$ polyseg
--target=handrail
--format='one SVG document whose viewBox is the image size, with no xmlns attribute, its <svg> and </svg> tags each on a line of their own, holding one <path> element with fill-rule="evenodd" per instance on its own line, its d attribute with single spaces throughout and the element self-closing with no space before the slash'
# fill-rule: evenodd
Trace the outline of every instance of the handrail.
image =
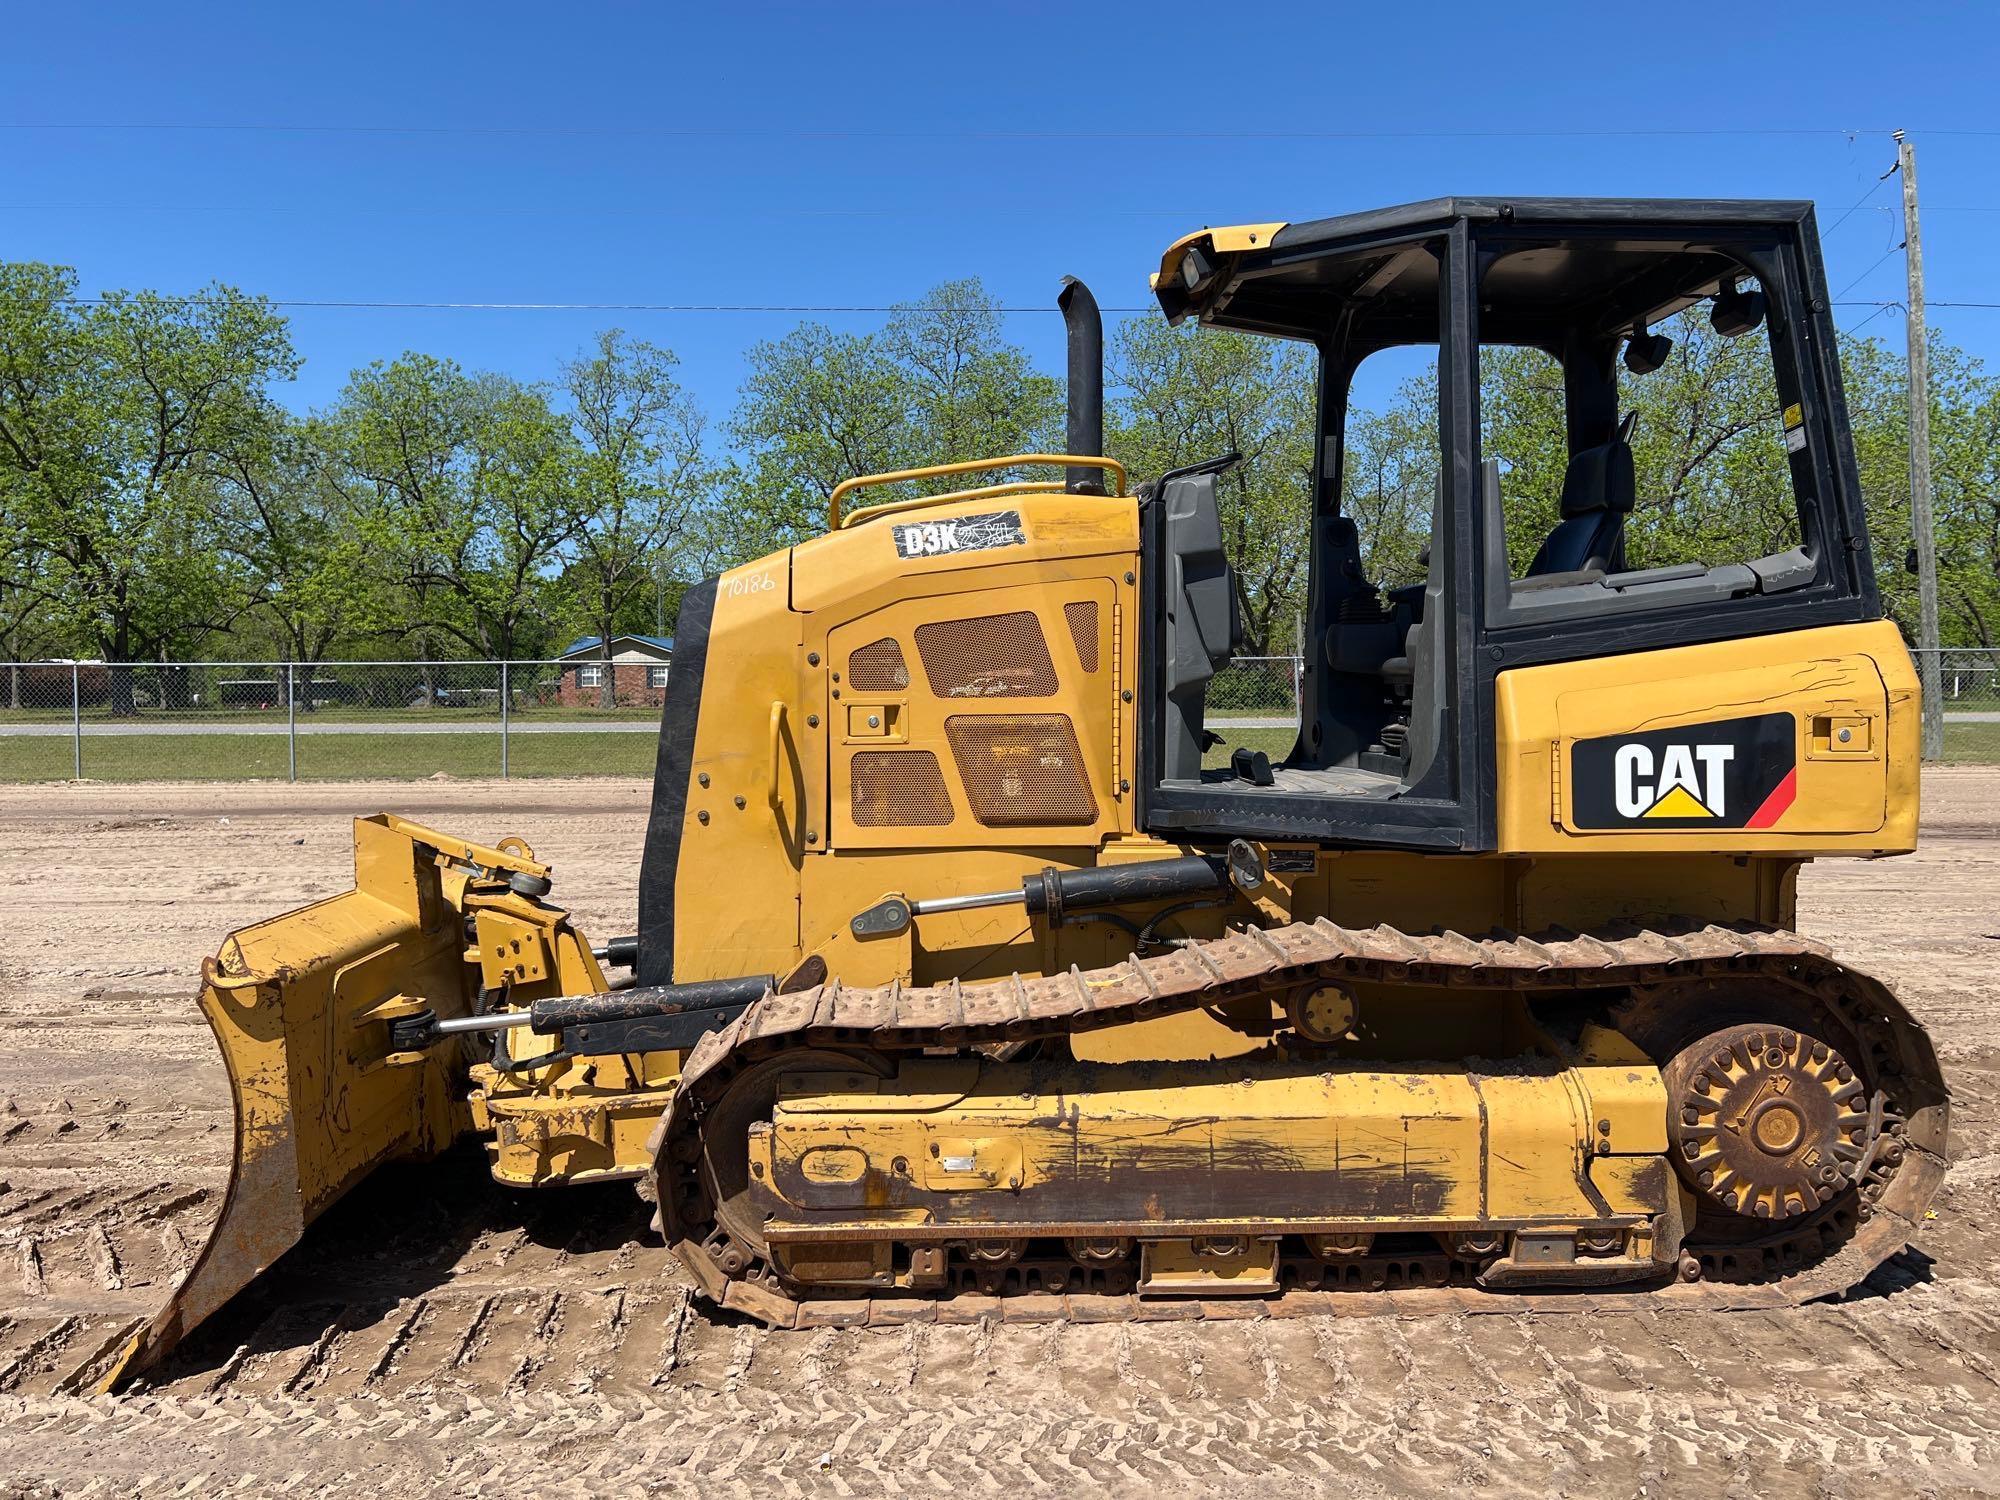
<svg viewBox="0 0 2000 1500">
<path fill-rule="evenodd" d="M 1104 468 L 1116 474 L 1118 496 L 1123 496 L 1128 472 L 1120 461 L 1103 456 L 1024 454 L 1004 457 L 954 462 L 851 478 L 838 483 L 829 498 L 828 519 L 830 530 L 843 529 L 842 502 L 849 493 L 863 488 L 933 477 L 1008 468 L 1027 464 Z M 910 508 L 903 502 L 890 502 L 865 509 L 869 518 L 885 510 Z M 974 489 L 949 497 L 921 497 L 921 503 L 932 504 L 943 498 L 961 498 L 982 492 Z M 849 519 L 858 523 L 863 513 L 858 511 Z M 1045 488 L 1039 484 L 1028 486 L 1022 480 L 1015 483 L 1024 487 Z"/>
<path fill-rule="evenodd" d="M 881 502 L 850 513 L 843 518 L 840 529 L 848 529 L 887 515 L 971 499 L 1032 492 L 1048 493 L 1052 486 L 1048 480 L 1036 481 L 1011 481 L 933 495 L 915 496 Z"/>
</svg>

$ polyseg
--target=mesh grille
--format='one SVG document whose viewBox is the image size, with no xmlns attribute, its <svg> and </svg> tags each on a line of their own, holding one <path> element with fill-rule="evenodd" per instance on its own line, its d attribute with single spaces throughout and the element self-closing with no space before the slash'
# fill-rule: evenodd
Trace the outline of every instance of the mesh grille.
<svg viewBox="0 0 2000 1500">
<path fill-rule="evenodd" d="M 1054 665 L 1036 614 L 1025 611 L 920 625 L 914 632 L 931 692 L 943 698 L 974 698 L 1048 696 L 1058 691 Z"/>
<path fill-rule="evenodd" d="M 1092 600 L 1065 604 L 1064 612 L 1077 652 L 1081 669 L 1086 673 L 1094 673 L 1098 666 L 1098 604 Z"/>
<path fill-rule="evenodd" d="M 973 814 L 980 823 L 991 826 L 1088 824 L 1096 820 L 1096 804 L 1082 767 L 1079 747 L 1070 717 L 1059 714 L 950 715 L 945 726 Z"/>
<path fill-rule="evenodd" d="M 866 691 L 899 691 L 909 687 L 909 674 L 900 645 L 895 638 L 883 638 L 858 648 L 850 656 L 848 674 L 850 685 L 855 689 Z"/>
<path fill-rule="evenodd" d="M 853 755 L 850 801 L 852 821 L 859 827 L 935 827 L 951 823 L 954 812 L 938 760 L 932 751 L 900 751 L 863 751 Z"/>
</svg>

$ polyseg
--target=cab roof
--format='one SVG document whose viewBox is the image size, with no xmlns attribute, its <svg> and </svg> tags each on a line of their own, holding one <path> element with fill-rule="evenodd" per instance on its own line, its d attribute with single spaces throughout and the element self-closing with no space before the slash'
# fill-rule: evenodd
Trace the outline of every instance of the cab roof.
<svg viewBox="0 0 2000 1500">
<path fill-rule="evenodd" d="M 1169 245 L 1150 281 L 1162 309 L 1172 324 L 1193 315 L 1206 325 L 1306 337 L 1321 327 L 1330 293 L 1329 265 L 1345 251 L 1366 251 L 1371 245 L 1450 227 L 1454 222 L 1535 224 L 1676 231 L 1792 229 L 1812 223 L 1813 205 L 1805 200 L 1746 200 L 1444 197 L 1394 207 L 1294 223 L 1278 222 L 1201 229 Z M 1401 275 L 1427 276 L 1435 287 L 1435 269 L 1389 255 L 1360 285 L 1377 292 Z M 1255 295 L 1238 297 L 1254 281 Z"/>
</svg>

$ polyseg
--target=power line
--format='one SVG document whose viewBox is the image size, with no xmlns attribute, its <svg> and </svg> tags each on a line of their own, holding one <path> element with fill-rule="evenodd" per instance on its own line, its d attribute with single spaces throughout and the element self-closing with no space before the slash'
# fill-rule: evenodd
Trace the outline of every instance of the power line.
<svg viewBox="0 0 2000 1500">
<path fill-rule="evenodd" d="M 470 203 L 224 204 L 180 203 L 0 203 L 0 212 L 35 213 L 152 213 L 255 214 L 428 215 L 671 218 L 689 223 L 738 222 L 748 219 L 781 218 L 889 218 L 933 220 L 993 211 L 994 205 L 930 204 L 901 207 L 792 207 L 694 212 L 669 207 L 558 203 L 525 205 Z M 1081 216 L 1171 217 L 1181 221 L 1196 219 L 1207 210 L 1197 208 L 1088 206 L 1065 211 Z"/>
<path fill-rule="evenodd" d="M 1649 138 L 1842 137 L 1887 134 L 1886 130 L 1833 127 L 1518 129 L 1418 131 L 1400 130 L 1032 130 L 963 128 L 955 130 L 779 128 L 761 127 L 683 127 L 656 125 L 441 125 L 348 123 L 115 121 L 0 121 L 0 131 L 79 133 L 236 133 L 310 135 L 515 137 L 640 137 L 674 139 L 899 140 L 1090 140 L 1117 141 L 1206 140 L 1400 140 Z M 1930 131 L 1922 133 L 1943 136 L 2000 136 L 2000 131 Z"/>
<path fill-rule="evenodd" d="M 1864 280 L 1885 261 L 1903 248 L 1903 244 L 1899 242 L 1888 250 L 1833 296 L 1835 301 Z"/>
<path fill-rule="evenodd" d="M 1926 307 L 1946 307 L 1964 309 L 2000 309 L 2000 302 L 1978 301 L 1956 301 L 1927 299 Z M 1857 299 L 1845 300 L 1835 299 L 1831 304 L 1837 306 L 1864 306 L 1880 308 L 1901 307 L 1905 304 L 1897 300 L 1871 299 Z"/>
<path fill-rule="evenodd" d="M 1843 224 L 1871 198 L 1890 177 L 1896 175 L 1898 168 L 1895 163 L 1881 174 L 1862 196 L 1855 201 L 1824 233 L 1830 235 Z"/>
<path fill-rule="evenodd" d="M 1904 306 L 1899 302 L 1884 302 L 1868 315 L 1852 325 L 1841 328 L 1840 332 L 1852 336 L 1869 323 L 1889 311 Z"/>
</svg>

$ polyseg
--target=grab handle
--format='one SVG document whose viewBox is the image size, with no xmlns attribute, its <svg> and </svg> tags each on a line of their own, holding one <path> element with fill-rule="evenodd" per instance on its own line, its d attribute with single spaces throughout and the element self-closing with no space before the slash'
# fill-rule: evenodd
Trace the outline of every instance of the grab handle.
<svg viewBox="0 0 2000 1500">
<path fill-rule="evenodd" d="M 782 814 L 781 793 L 782 747 L 786 721 L 786 707 L 783 701 L 774 701 L 771 706 L 768 735 L 769 749 L 769 774 L 768 801 L 773 811 Z"/>
</svg>

